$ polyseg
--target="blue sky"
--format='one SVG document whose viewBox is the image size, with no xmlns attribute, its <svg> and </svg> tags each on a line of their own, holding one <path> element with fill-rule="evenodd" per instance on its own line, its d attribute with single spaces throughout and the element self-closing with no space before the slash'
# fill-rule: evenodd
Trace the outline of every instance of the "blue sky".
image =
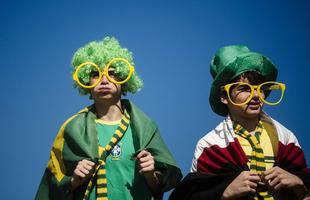
<svg viewBox="0 0 310 200">
<path fill-rule="evenodd" d="M 287 84 L 287 91 L 281 104 L 275 107 L 265 107 L 266 112 L 294 132 L 304 150 L 308 163 L 310 162 L 309 130 L 307 116 L 309 112 L 308 97 L 310 30 L 310 2 L 305 0 L 295 1 L 194 1 L 51 1 L 17 1 L 1 0 L 0 5 L 0 28 L 1 83 L 3 90 L 0 101 L 1 109 L 2 139 L 0 145 L 2 156 L 2 161 L 0 166 L 2 199 L 33 199 L 48 159 L 50 149 L 59 127 L 70 116 L 91 103 L 86 97 L 81 97 L 73 87 L 73 83 L 70 75 L 72 54 L 80 47 L 93 40 L 99 40 L 106 36 L 115 36 L 123 46 L 133 52 L 137 72 L 144 81 L 144 88 L 137 94 L 127 96 L 156 121 L 166 142 L 182 170 L 184 174 L 188 174 L 195 146 L 199 138 L 216 126 L 223 118 L 212 113 L 208 101 L 210 87 L 212 80 L 209 71 L 209 63 L 216 50 L 222 46 L 234 44 L 244 44 L 254 51 L 260 52 L 267 56 L 278 66 L 279 72 L 278 80 Z"/>
</svg>

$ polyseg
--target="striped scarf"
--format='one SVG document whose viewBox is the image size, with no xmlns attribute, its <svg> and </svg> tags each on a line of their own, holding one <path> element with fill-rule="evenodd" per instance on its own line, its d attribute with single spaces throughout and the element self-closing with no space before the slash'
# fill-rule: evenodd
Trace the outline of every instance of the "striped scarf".
<svg viewBox="0 0 310 200">
<path fill-rule="evenodd" d="M 263 125 L 261 121 L 259 121 L 254 134 L 251 134 L 245 129 L 240 125 L 236 123 L 233 123 L 234 132 L 238 135 L 246 139 L 250 144 L 252 148 L 250 163 L 250 170 L 257 173 L 259 175 L 261 175 L 266 169 L 264 154 L 263 150 L 260 144 L 260 136 L 263 130 Z M 255 199 L 273 200 L 273 199 L 272 195 L 268 193 L 268 187 L 264 184 L 266 183 L 259 182 L 257 189 L 256 188 L 257 191 L 254 198 Z"/>
<path fill-rule="evenodd" d="M 95 177 L 97 178 L 96 185 L 97 190 L 96 191 L 96 200 L 108 200 L 107 182 L 105 164 L 106 157 L 108 156 L 110 152 L 114 147 L 121 139 L 126 131 L 129 125 L 130 121 L 130 117 L 126 110 L 125 110 L 124 114 L 119 125 L 111 139 L 109 143 L 104 147 L 99 146 L 99 163 L 96 167 L 92 176 L 89 182 L 86 190 L 84 196 L 83 200 L 88 200 L 93 184 Z"/>
</svg>

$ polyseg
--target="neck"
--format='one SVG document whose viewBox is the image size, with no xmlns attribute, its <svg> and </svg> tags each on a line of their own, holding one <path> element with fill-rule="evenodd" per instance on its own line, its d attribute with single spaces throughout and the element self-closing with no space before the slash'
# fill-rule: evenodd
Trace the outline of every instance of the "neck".
<svg viewBox="0 0 310 200">
<path fill-rule="evenodd" d="M 116 102 L 95 102 L 95 106 L 97 114 L 98 119 L 101 119 L 105 121 L 116 121 L 121 119 L 123 114 L 123 111 L 121 105 L 121 101 L 119 100 Z"/>
<path fill-rule="evenodd" d="M 232 114 L 230 114 L 231 120 L 239 124 L 249 132 L 255 131 L 256 128 L 259 122 L 259 116 L 251 118 L 246 118 L 241 116 L 237 116 Z"/>
</svg>

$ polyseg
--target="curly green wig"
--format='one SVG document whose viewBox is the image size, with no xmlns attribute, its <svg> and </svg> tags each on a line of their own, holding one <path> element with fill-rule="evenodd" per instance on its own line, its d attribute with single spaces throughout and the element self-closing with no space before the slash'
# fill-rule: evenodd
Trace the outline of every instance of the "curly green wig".
<svg viewBox="0 0 310 200">
<path fill-rule="evenodd" d="M 121 47 L 117 39 L 113 37 L 106 37 L 101 41 L 93 41 L 78 49 L 75 53 L 72 59 L 73 70 L 72 73 L 73 74 L 79 65 L 85 62 L 92 62 L 96 64 L 102 68 L 110 61 L 114 58 L 123 58 L 127 60 L 133 67 L 134 65 L 132 53 L 125 48 Z M 128 82 L 122 85 L 122 93 L 125 94 L 128 92 L 135 93 L 141 89 L 143 85 L 142 81 L 135 72 L 134 72 Z M 122 66 L 126 63 L 119 63 L 117 67 L 115 65 L 117 73 L 121 76 L 128 72 L 123 70 L 126 68 Z M 80 94 L 85 95 L 89 94 L 89 90 L 81 87 L 78 84 L 74 83 L 74 87 L 78 88 Z M 89 82 L 89 77 L 82 73 L 80 78 L 82 78 L 85 82 Z"/>
</svg>

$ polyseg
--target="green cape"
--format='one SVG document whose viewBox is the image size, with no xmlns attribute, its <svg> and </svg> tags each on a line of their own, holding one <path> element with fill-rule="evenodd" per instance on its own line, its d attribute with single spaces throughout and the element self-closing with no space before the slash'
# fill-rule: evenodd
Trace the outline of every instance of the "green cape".
<svg viewBox="0 0 310 200">
<path fill-rule="evenodd" d="M 96 125 L 95 123 L 96 115 L 94 106 L 93 105 L 84 109 L 66 121 L 61 127 L 52 147 L 50 159 L 39 186 L 35 199 L 39 200 L 58 199 L 56 200 L 71 199 L 73 195 L 75 199 L 82 199 L 86 188 L 86 183 L 75 190 L 73 194 L 69 189 L 71 177 L 76 166 L 79 161 L 85 159 L 98 163 L 98 140 L 96 132 Z M 162 193 L 171 189 L 181 180 L 182 176 L 181 172 L 171 154 L 162 139 L 155 123 L 138 108 L 128 100 L 122 100 L 122 105 L 125 107 L 131 118 L 130 123 L 132 130 L 133 137 L 136 154 L 141 150 L 146 149 L 154 156 L 155 162 L 155 170 L 162 172 L 162 180 L 163 184 Z"/>
</svg>

